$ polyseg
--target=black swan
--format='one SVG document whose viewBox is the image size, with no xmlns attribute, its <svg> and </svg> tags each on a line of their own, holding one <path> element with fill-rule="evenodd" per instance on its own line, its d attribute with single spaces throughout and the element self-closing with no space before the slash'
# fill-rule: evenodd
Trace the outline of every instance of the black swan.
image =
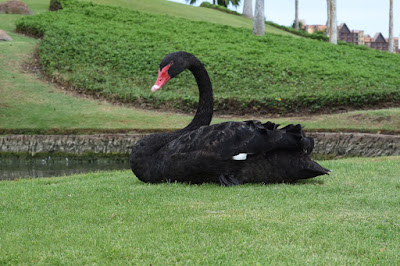
<svg viewBox="0 0 400 266">
<path fill-rule="evenodd" d="M 130 165 L 133 172 L 141 181 L 150 183 L 169 182 L 175 181 L 193 183 L 219 182 L 225 186 L 237 185 L 247 183 L 265 183 L 288 182 L 319 176 L 330 172 L 309 158 L 314 145 L 313 139 L 306 137 L 301 125 L 291 125 L 278 129 L 278 125 L 270 122 L 262 123 L 256 120 L 240 122 L 226 122 L 209 126 L 213 113 L 213 95 L 211 82 L 207 72 L 203 65 L 194 55 L 182 51 L 169 54 L 161 61 L 158 78 L 151 90 L 154 92 L 159 89 L 170 80 L 186 69 L 190 70 L 195 77 L 199 90 L 199 104 L 193 120 L 184 128 L 176 132 L 148 135 L 142 138 L 132 149 L 130 160 Z"/>
</svg>

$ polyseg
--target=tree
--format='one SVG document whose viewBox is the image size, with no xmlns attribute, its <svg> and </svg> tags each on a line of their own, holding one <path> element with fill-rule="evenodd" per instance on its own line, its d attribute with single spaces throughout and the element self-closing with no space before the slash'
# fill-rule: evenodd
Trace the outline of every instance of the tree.
<svg viewBox="0 0 400 266">
<path fill-rule="evenodd" d="M 299 30 L 299 25 L 298 10 L 299 4 L 298 0 L 295 0 L 295 29 L 298 30 Z"/>
<path fill-rule="evenodd" d="M 393 0 L 390 0 L 389 18 L 389 45 L 388 50 L 390 53 L 394 53 L 394 46 L 393 29 Z"/>
<path fill-rule="evenodd" d="M 243 13 L 242 15 L 245 17 L 249 18 L 253 18 L 252 1 L 253 0 L 244 0 Z"/>
<path fill-rule="evenodd" d="M 329 6 L 330 8 L 330 13 L 329 15 L 330 21 L 329 20 L 330 27 L 329 33 L 330 32 L 329 38 L 331 43 L 336 44 L 337 44 L 337 26 L 336 7 L 336 0 L 329 0 L 330 2 Z"/>
<path fill-rule="evenodd" d="M 331 35 L 330 18 L 330 2 L 331 4 L 330 0 L 327 0 L 327 20 L 326 24 L 327 28 L 327 33 L 329 37 Z"/>
<path fill-rule="evenodd" d="M 264 0 L 256 0 L 255 13 L 253 23 L 253 34 L 260 36 L 264 35 L 265 31 L 265 25 L 264 6 Z"/>
</svg>

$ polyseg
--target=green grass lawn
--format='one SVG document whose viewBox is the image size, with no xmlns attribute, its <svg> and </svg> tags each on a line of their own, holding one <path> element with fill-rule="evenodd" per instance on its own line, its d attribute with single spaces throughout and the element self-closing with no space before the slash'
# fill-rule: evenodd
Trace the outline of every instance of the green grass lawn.
<svg viewBox="0 0 400 266">
<path fill-rule="evenodd" d="M 0 42 L 0 81 L 2 85 L 0 89 L 0 132 L 7 133 L 38 133 L 45 134 L 69 132 L 81 133 L 94 132 L 112 132 L 116 130 L 131 131 L 162 129 L 176 129 L 184 127 L 191 119 L 191 115 L 162 112 L 149 111 L 110 104 L 102 101 L 80 98 L 64 92 L 53 85 L 41 80 L 36 76 L 22 71 L 22 64 L 28 60 L 39 42 L 38 40 L 19 35 L 14 32 L 16 20 L 22 16 L 16 15 L 0 15 L 0 25 L 13 38 L 14 42 Z M 256 116 L 230 117 L 225 116 L 215 119 L 214 123 L 230 120 L 244 120 L 252 118 L 264 120 L 270 120 L 281 124 L 294 123 L 301 123 L 306 126 L 306 130 L 333 131 L 357 131 L 374 133 L 380 131 L 392 133 L 399 133 L 400 125 L 400 108 L 382 110 L 349 112 L 344 114 L 324 115 L 305 117 L 276 118 Z M 30 7 L 37 13 L 45 12 L 48 6 L 47 1 L 39 0 L 26 1 Z M 167 89 L 159 91 L 159 95 L 166 93 Z M 142 89 L 148 91 L 147 87 Z"/>
<path fill-rule="evenodd" d="M 116 6 L 129 8 L 149 13 L 160 15 L 168 14 L 168 15 L 195 21 L 203 21 L 235 27 L 240 27 L 252 29 L 253 25 L 253 20 L 242 17 L 230 15 L 216 10 L 191 6 L 163 0 L 148 0 L 144 1 L 140 0 L 83 0 L 85 1 L 99 4 Z M 265 32 L 295 37 L 297 36 L 269 25 L 265 25 Z"/>
<path fill-rule="evenodd" d="M 258 185 L 248 185 L 229 188 L 209 184 L 203 185 L 169 184 L 151 185 L 139 182 L 130 171 L 116 172 L 103 172 L 57 178 L 0 182 L 0 264 L 148 264 L 209 264 L 244 265 L 267 264 L 282 265 L 329 264 L 352 265 L 396 265 L 400 263 L 400 208 L 399 201 L 400 183 L 398 178 L 400 156 L 369 159 L 347 159 L 321 162 L 323 166 L 333 170 L 330 176 L 323 176 L 296 184 Z"/>
<path fill-rule="evenodd" d="M 35 39 L 22 36 L 13 32 L 15 20 L 21 17 L 17 15 L 1 15 L 0 19 L 2 27 L 10 34 L 14 42 L 0 42 L 0 58 L 3 63 L 0 66 L 0 80 L 2 84 L 0 88 L 0 131 L 4 133 L 38 133 L 45 134 L 69 132 L 86 133 L 87 129 L 92 132 L 111 132 L 116 130 L 133 131 L 161 129 L 176 129 L 184 127 L 191 119 L 191 115 L 143 110 L 110 104 L 106 102 L 82 98 L 69 94 L 29 73 L 23 72 L 22 65 L 29 59 L 39 41 Z M 382 110 L 349 112 L 344 114 L 322 115 L 308 117 L 274 118 L 257 116 L 229 117 L 225 116 L 215 119 L 214 123 L 230 120 L 244 120 L 253 118 L 265 121 L 270 120 L 281 124 L 296 123 L 302 123 L 307 130 L 332 131 L 358 131 L 375 133 L 379 131 L 394 133 L 399 133 L 400 125 L 400 108 Z M 166 93 L 163 89 L 159 94 Z M 143 88 L 144 91 L 150 88 Z"/>
<path fill-rule="evenodd" d="M 85 133 L 88 129 L 93 132 L 111 132 L 116 130 L 133 131 L 164 129 L 175 129 L 182 128 L 191 121 L 191 115 L 174 113 L 141 110 L 112 104 L 102 101 L 98 101 L 87 98 L 81 98 L 65 92 L 51 84 L 41 80 L 36 76 L 22 71 L 22 65 L 30 56 L 38 42 L 37 40 L 16 34 L 11 31 L 13 21 L 9 18 L 17 18 L 11 14 L 8 18 L 10 22 L 8 33 L 14 38 L 14 42 L 0 42 L 0 57 L 4 63 L 0 65 L 0 79 L 3 85 L 0 89 L 1 96 L 0 101 L 0 131 L 7 133 L 60 133 L 67 132 Z M 243 117 L 218 117 L 213 121 L 216 123 L 228 120 L 245 120 L 251 118 L 265 120 L 272 120 L 278 123 L 284 124 L 301 122 L 308 130 L 351 131 L 372 132 L 382 131 L 398 134 L 400 126 L 400 108 L 382 110 L 349 112 L 344 114 L 326 115 L 307 117 L 280 118 L 258 117 L 247 116 Z"/>
<path fill-rule="evenodd" d="M 162 129 L 177 128 L 176 124 L 183 125 L 190 122 L 190 116 L 180 114 L 162 113 L 124 107 L 100 101 L 76 97 L 61 90 L 50 83 L 39 79 L 39 77 L 23 71 L 22 65 L 30 59 L 38 41 L 12 32 L 15 27 L 14 21 L 21 16 L 15 15 L 1 15 L 0 20 L 7 27 L 2 26 L 9 34 L 13 38 L 13 42 L 0 42 L 0 82 L 3 86 L 0 86 L 0 131 L 17 129 L 17 132 L 30 133 L 52 131 L 71 129 L 97 129 L 101 130 L 116 129 Z"/>
<path fill-rule="evenodd" d="M 327 111 L 345 106 L 360 108 L 390 104 L 397 106 L 400 99 L 399 81 L 396 74 L 400 71 L 400 56 L 379 51 L 360 46 L 346 45 L 336 45 L 306 38 L 294 38 L 287 36 L 268 34 L 262 37 L 252 35 L 249 29 L 183 19 L 171 16 L 150 14 L 128 9 L 98 5 L 68 0 L 63 0 L 66 8 L 61 11 L 26 17 L 17 22 L 17 30 L 44 38 L 37 50 L 46 73 L 63 84 L 114 99 L 139 104 L 145 103 L 154 107 L 162 106 L 182 110 L 192 110 L 197 104 L 197 89 L 193 77 L 187 72 L 168 84 L 164 93 L 152 94 L 143 88 L 151 87 L 160 61 L 167 53 L 183 49 L 194 54 L 206 65 L 214 86 L 215 109 L 239 113 L 263 112 L 287 113 Z"/>
</svg>

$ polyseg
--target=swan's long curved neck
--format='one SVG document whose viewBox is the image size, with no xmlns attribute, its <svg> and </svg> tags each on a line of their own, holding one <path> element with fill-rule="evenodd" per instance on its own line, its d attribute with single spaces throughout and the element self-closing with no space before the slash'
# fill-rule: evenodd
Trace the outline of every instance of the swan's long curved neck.
<svg viewBox="0 0 400 266">
<path fill-rule="evenodd" d="M 200 62 L 197 58 L 194 63 L 188 68 L 191 71 L 195 78 L 198 86 L 199 92 L 199 101 L 198 105 L 197 110 L 193 119 L 187 126 L 179 131 L 180 133 L 194 130 L 204 125 L 209 125 L 212 119 L 213 113 L 213 94 L 211 82 L 208 74 L 204 66 Z"/>
</svg>

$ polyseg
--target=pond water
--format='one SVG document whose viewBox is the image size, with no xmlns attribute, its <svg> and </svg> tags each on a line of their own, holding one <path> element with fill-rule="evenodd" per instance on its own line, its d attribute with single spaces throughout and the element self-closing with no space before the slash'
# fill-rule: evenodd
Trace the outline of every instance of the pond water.
<svg viewBox="0 0 400 266">
<path fill-rule="evenodd" d="M 111 158 L 86 158 L 52 157 L 50 156 L 37 158 L 11 157 L 0 157 L 0 180 L 12 180 L 22 178 L 32 178 L 47 177 L 71 175 L 78 173 L 83 173 L 112 170 L 121 170 L 130 169 L 128 156 Z"/>
</svg>

